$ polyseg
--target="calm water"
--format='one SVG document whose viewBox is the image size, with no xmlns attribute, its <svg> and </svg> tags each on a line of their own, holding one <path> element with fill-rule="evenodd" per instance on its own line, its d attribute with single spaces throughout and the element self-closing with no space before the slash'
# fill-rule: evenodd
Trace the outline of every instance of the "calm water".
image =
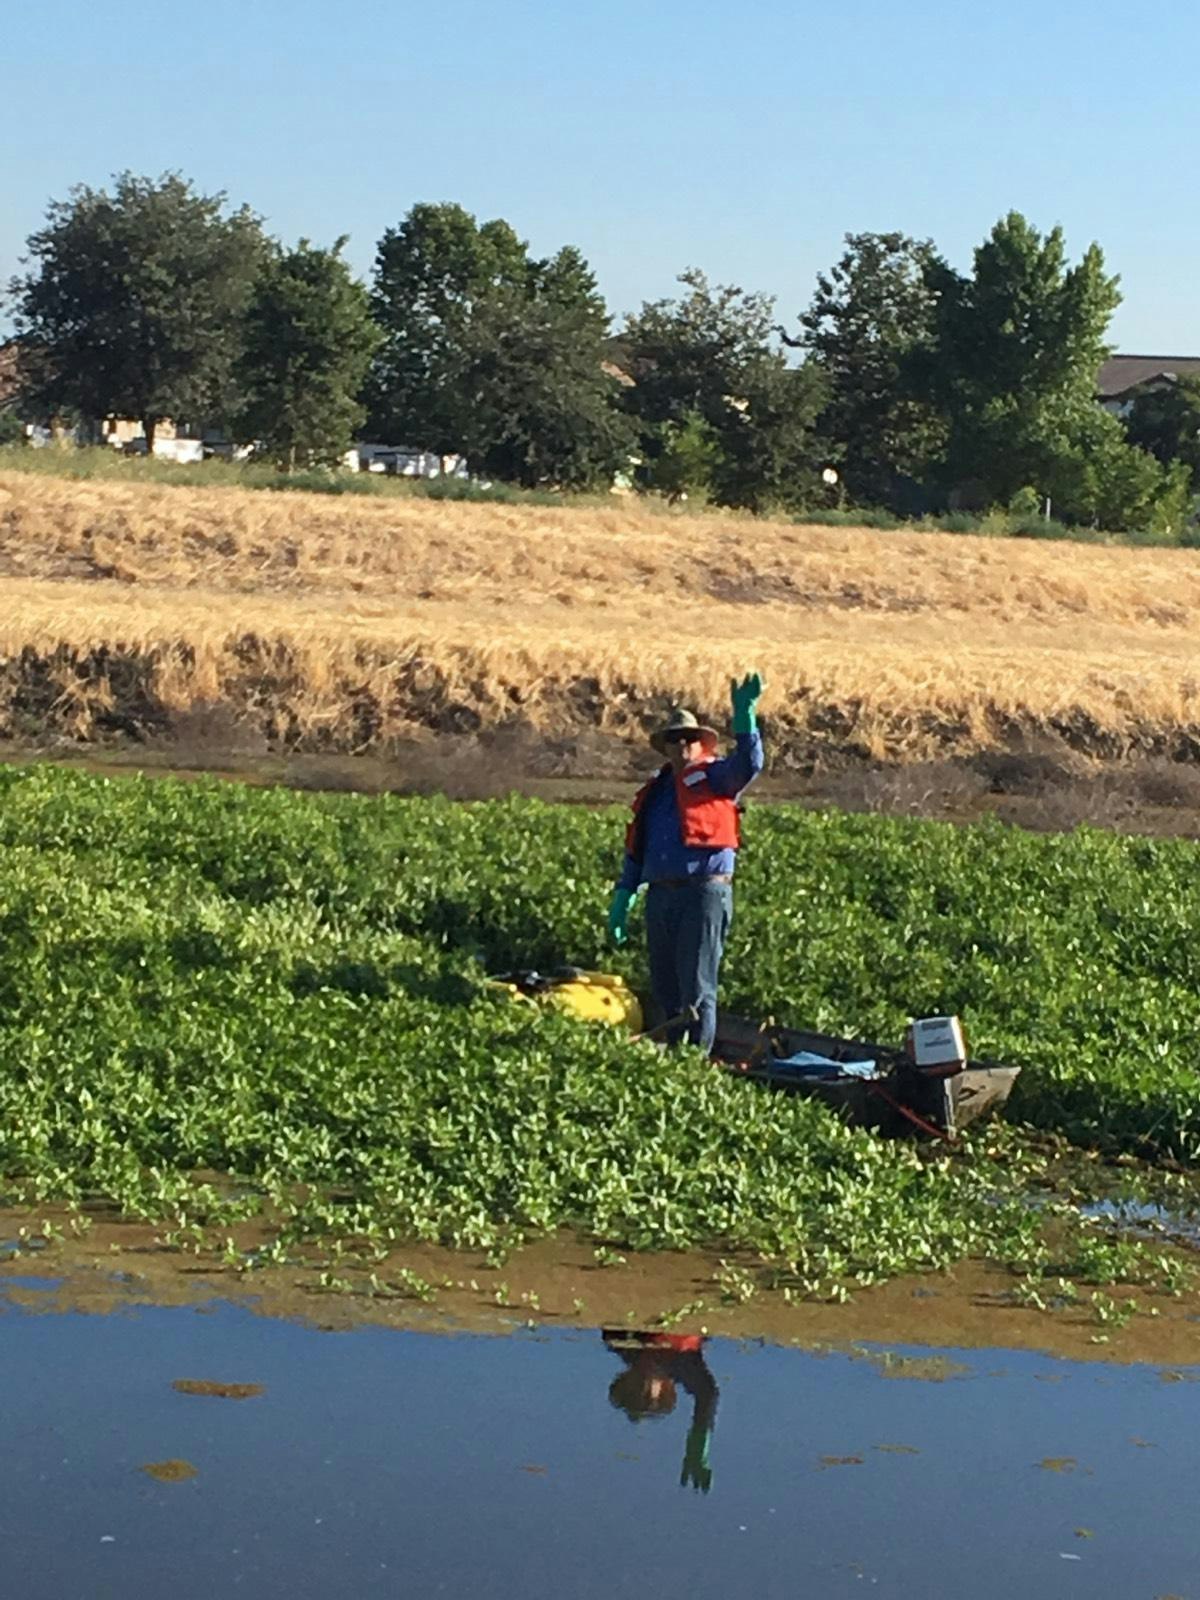
<svg viewBox="0 0 1200 1600">
<path fill-rule="evenodd" d="M 361 1596 L 838 1600 L 840 1596 L 904 1597 L 904 1600 L 1200 1600 L 1200 1369 L 1091 1366 L 1002 1351 L 943 1351 L 942 1382 L 889 1374 L 886 1362 L 711 1340 L 701 1354 L 677 1355 L 607 1348 L 599 1333 L 521 1333 L 510 1338 L 366 1330 L 328 1334 L 238 1309 L 145 1309 L 128 1315 L 32 1314 L 2 1302 L 4 1450 L 0 1453 L 0 1593 L 25 1600 L 357 1600 Z M 178 1394 L 171 1383 L 182 1378 L 265 1384 L 261 1397 L 238 1401 Z M 197 1475 L 185 1482 L 154 1482 L 144 1464 L 183 1459 Z M 636 1424 L 609 1397 L 669 1408 Z M 892 1358 L 891 1373 L 927 1369 Z"/>
</svg>

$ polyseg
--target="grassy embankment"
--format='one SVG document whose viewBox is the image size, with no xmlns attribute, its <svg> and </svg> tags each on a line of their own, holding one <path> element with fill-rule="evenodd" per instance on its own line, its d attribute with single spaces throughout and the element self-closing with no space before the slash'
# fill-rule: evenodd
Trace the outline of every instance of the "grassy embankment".
<svg viewBox="0 0 1200 1600">
<path fill-rule="evenodd" d="M 107 1196 L 128 1212 L 165 1219 L 164 1243 L 194 1246 L 240 1216 L 268 1225 L 260 1260 L 284 1260 L 304 1240 L 355 1241 L 358 1267 L 375 1260 L 380 1293 L 424 1292 L 383 1264 L 395 1244 L 422 1239 L 501 1256 L 521 1239 L 568 1227 L 593 1243 L 602 1262 L 618 1249 L 709 1248 L 750 1253 L 723 1271 L 723 1292 L 739 1299 L 767 1277 L 801 1298 L 978 1255 L 1051 1279 L 1179 1281 L 1178 1268 L 1055 1206 L 1031 1207 L 1042 1157 L 991 1130 L 958 1155 L 883 1142 L 845 1127 L 819 1105 L 735 1082 L 689 1051 L 672 1054 L 498 998 L 481 977 L 508 964 L 612 963 L 643 979 L 640 931 L 619 959 L 604 951 L 603 910 L 621 829 L 619 815 L 512 800 L 484 805 L 97 779 L 45 768 L 0 769 L 0 1176 L 43 1199 Z M 909 1011 L 960 1010 L 978 1051 L 1024 1063 L 1015 1113 L 1084 1145 L 1194 1161 L 1200 1148 L 1192 1043 L 1200 1032 L 1196 847 L 1084 833 L 1065 839 L 778 809 L 752 814 L 724 987 L 733 1006 L 882 1038 L 898 1038 Z M 197 1170 L 237 1177 L 233 1200 L 195 1181 Z"/>
<path fill-rule="evenodd" d="M 918 762 L 1046 741 L 1109 758 L 1139 751 L 1181 756 L 1200 748 L 1200 552 L 1093 546 L 923 532 L 818 528 L 719 515 L 672 515 L 630 501 L 578 504 L 453 503 L 402 493 L 339 497 L 172 485 L 144 475 L 91 480 L 0 471 L 0 738 L 165 736 L 196 711 L 217 709 L 276 748 L 365 752 L 431 730 L 468 733 L 507 720 L 544 735 L 635 735 L 667 701 L 687 699 L 724 725 L 729 673 L 758 664 L 771 684 L 764 709 L 777 758 Z"/>
</svg>

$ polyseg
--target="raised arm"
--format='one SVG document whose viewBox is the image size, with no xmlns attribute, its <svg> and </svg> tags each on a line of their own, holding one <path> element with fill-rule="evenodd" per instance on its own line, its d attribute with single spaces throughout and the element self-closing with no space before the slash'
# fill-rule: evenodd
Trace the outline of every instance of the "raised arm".
<svg viewBox="0 0 1200 1600">
<path fill-rule="evenodd" d="M 741 680 L 733 679 L 730 686 L 732 725 L 736 738 L 735 749 L 730 755 L 711 763 L 707 770 L 709 784 L 715 792 L 730 796 L 736 796 L 761 772 L 764 764 L 763 746 L 757 723 L 757 705 L 763 690 L 762 677 L 756 672 L 747 675 Z"/>
</svg>

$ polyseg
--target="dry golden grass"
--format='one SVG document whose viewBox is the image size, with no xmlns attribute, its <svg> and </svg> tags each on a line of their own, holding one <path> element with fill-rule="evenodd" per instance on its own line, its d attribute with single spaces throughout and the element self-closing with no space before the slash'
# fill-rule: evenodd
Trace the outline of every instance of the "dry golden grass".
<svg viewBox="0 0 1200 1600">
<path fill-rule="evenodd" d="M 802 527 L 721 516 L 671 516 L 622 499 L 596 509 L 511 506 L 80 482 L 0 473 L 0 654 L 0 731 L 26 731 L 37 719 L 84 737 L 100 716 L 160 719 L 199 704 L 226 703 L 257 718 L 273 739 L 351 749 L 379 743 L 414 726 L 463 728 L 515 716 L 540 729 L 633 731 L 678 697 L 723 718 L 729 674 L 758 664 L 771 684 L 764 706 L 778 743 L 808 754 L 828 748 L 893 759 L 972 752 L 1040 731 L 1107 754 L 1140 747 L 1181 748 L 1200 733 L 1200 554 L 948 535 Z"/>
</svg>

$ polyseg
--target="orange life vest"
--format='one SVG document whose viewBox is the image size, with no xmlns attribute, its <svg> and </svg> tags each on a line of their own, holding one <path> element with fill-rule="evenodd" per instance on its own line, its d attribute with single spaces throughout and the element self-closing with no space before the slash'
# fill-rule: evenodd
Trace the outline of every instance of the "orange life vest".
<svg viewBox="0 0 1200 1600">
<path fill-rule="evenodd" d="M 603 1329 L 602 1338 L 607 1342 L 626 1347 L 636 1345 L 646 1349 L 658 1349 L 681 1353 L 701 1352 L 706 1341 L 702 1334 L 678 1334 L 656 1331 L 616 1329 Z"/>
<path fill-rule="evenodd" d="M 681 1353 L 700 1352 L 705 1341 L 702 1335 L 676 1334 L 652 1332 L 645 1336 L 647 1344 L 653 1347 L 668 1349 Z"/>
<path fill-rule="evenodd" d="M 736 799 L 712 791 L 705 769 L 716 757 L 709 756 L 687 764 L 674 778 L 683 846 L 713 849 L 738 849 L 740 842 L 739 813 Z M 640 863 L 644 855 L 645 809 L 651 791 L 673 772 L 667 764 L 637 792 L 632 803 L 633 815 L 627 829 L 626 852 Z"/>
</svg>

